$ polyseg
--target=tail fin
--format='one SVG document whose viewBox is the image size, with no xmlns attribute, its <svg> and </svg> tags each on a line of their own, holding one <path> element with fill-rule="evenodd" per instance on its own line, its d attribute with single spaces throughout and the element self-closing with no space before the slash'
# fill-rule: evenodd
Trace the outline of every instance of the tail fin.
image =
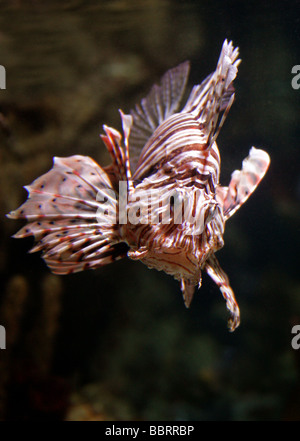
<svg viewBox="0 0 300 441">
<path fill-rule="evenodd" d="M 28 223 L 13 237 L 20 238 L 33 235 L 37 243 L 30 252 L 43 251 L 42 256 L 52 271 L 57 274 L 66 274 L 105 265 L 126 255 L 128 247 L 121 239 L 117 221 L 118 201 L 109 176 L 95 161 L 88 157 L 78 155 L 67 158 L 55 158 L 53 168 L 48 172 L 34 181 L 30 186 L 25 187 L 29 193 L 27 201 L 15 211 L 11 212 L 8 217 L 15 219 L 27 219 Z"/>
<path fill-rule="evenodd" d="M 237 59 L 238 55 L 238 48 L 233 49 L 233 43 L 225 40 L 223 44 L 221 52 L 215 72 L 210 75 L 199 85 L 194 86 L 187 102 L 182 112 L 192 113 L 203 127 L 207 136 L 207 149 L 209 149 L 217 137 L 234 100 L 234 89 L 232 83 L 237 74 L 237 68 L 241 60 Z M 221 120 L 218 120 L 222 111 L 223 113 Z"/>
</svg>

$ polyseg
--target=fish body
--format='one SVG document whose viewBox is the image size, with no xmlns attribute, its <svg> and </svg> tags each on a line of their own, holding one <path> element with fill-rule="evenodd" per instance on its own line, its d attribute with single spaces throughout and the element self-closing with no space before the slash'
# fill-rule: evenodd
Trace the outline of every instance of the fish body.
<svg viewBox="0 0 300 441">
<path fill-rule="evenodd" d="M 190 64 L 186 62 L 166 72 L 158 85 L 154 85 L 149 94 L 127 115 L 120 111 L 124 134 L 104 125 L 105 134 L 101 136 L 111 156 L 112 164 L 106 167 L 101 167 L 89 157 L 78 155 L 65 158 L 54 158 L 53 168 L 28 186 L 29 197 L 21 207 L 7 216 L 14 218 L 24 218 L 29 222 L 14 237 L 35 236 L 36 244 L 31 251 L 42 251 L 42 256 L 52 271 L 58 274 L 65 274 L 102 266 L 126 256 L 142 262 L 149 267 L 164 271 L 180 281 L 185 305 L 189 308 L 196 286 L 201 287 L 201 271 L 206 271 L 219 287 L 230 313 L 229 327 L 232 332 L 240 323 L 239 309 L 227 276 L 218 263 L 215 254 L 224 244 L 223 238 L 225 223 L 252 193 L 268 169 L 270 158 L 265 151 L 252 147 L 240 170 L 234 171 L 228 186 L 220 186 L 220 155 L 216 140 L 234 99 L 233 81 L 236 76 L 239 63 L 237 48 L 225 39 L 215 71 L 200 84 L 194 86 L 184 108 L 178 110 L 186 87 Z"/>
</svg>

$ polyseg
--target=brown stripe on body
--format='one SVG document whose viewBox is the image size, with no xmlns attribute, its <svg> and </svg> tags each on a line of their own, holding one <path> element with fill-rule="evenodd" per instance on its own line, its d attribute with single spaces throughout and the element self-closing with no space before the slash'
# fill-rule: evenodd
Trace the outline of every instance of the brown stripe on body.
<svg viewBox="0 0 300 441">
<path fill-rule="evenodd" d="M 141 154 L 137 169 L 134 174 L 134 179 L 141 179 L 148 175 L 148 169 L 150 166 L 149 161 L 151 164 L 151 155 L 155 154 L 156 159 L 158 152 L 162 153 L 165 148 L 167 143 L 168 153 L 171 153 L 172 143 L 168 143 L 172 137 L 173 137 L 183 131 L 183 134 L 175 139 L 173 144 L 178 142 L 182 136 L 182 146 L 183 148 L 188 141 L 188 137 L 198 137 L 198 144 L 202 144 L 203 133 L 199 128 L 199 124 L 192 116 L 185 114 L 176 114 L 171 117 L 154 132 L 152 136 L 146 144 Z M 194 131 L 188 135 L 190 136 L 186 136 L 189 131 Z"/>
<path fill-rule="evenodd" d="M 198 176 L 197 182 L 201 181 L 205 186 L 211 174 L 212 182 L 209 183 L 210 191 L 212 191 L 212 187 L 218 183 L 220 162 L 219 153 L 216 144 L 213 144 L 212 148 L 208 151 L 203 150 L 201 131 L 199 129 L 199 136 L 195 136 L 195 133 L 191 134 L 190 129 L 194 129 L 195 125 L 190 125 L 186 127 L 180 127 L 180 124 L 175 124 L 179 126 L 175 130 L 171 125 L 171 132 L 165 131 L 165 137 L 159 139 L 158 143 L 152 142 L 151 146 L 142 158 L 143 160 L 134 175 L 136 181 L 134 186 L 139 186 L 139 181 L 143 186 L 142 179 L 149 178 L 156 174 L 154 181 L 152 185 L 156 186 L 156 181 L 160 174 L 168 176 L 168 184 L 174 181 L 182 180 L 189 176 Z M 173 140 L 169 138 L 169 133 L 180 133 L 180 136 Z M 165 150 L 167 150 L 166 155 L 162 156 L 162 148 L 165 144 Z M 196 155 L 191 154 L 196 151 Z M 206 174 L 205 169 L 209 169 Z"/>
</svg>

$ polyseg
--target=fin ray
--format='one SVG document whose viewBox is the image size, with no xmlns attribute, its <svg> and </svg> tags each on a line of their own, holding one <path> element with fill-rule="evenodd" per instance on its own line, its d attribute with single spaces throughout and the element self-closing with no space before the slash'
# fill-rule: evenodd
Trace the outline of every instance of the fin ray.
<svg viewBox="0 0 300 441">
<path fill-rule="evenodd" d="M 223 296 L 226 301 L 226 306 L 230 313 L 230 318 L 228 324 L 230 331 L 232 332 L 239 326 L 240 322 L 240 313 L 238 305 L 235 298 L 234 293 L 229 283 L 228 277 L 221 267 L 217 259 L 213 253 L 207 260 L 205 264 L 205 269 L 207 273 L 218 286 Z"/>
<path fill-rule="evenodd" d="M 237 59 L 238 55 L 238 48 L 234 48 L 232 43 L 225 40 L 223 44 L 221 52 L 215 72 L 210 75 L 199 85 L 194 86 L 187 102 L 182 111 L 194 115 L 204 129 L 207 137 L 207 148 L 208 150 L 216 139 L 230 109 L 234 99 L 234 90 L 232 83 L 237 74 L 237 68 L 241 60 Z M 223 118 L 219 122 L 219 116 L 223 112 Z"/>
<path fill-rule="evenodd" d="M 244 159 L 242 165 L 242 170 L 237 170 L 232 173 L 232 177 L 229 186 L 225 195 L 223 195 L 224 202 L 223 203 L 223 212 L 226 220 L 234 214 L 246 201 L 256 188 L 264 176 L 270 164 L 270 156 L 263 150 L 252 147 L 247 158 Z"/>
<path fill-rule="evenodd" d="M 27 201 L 18 209 L 10 213 L 9 217 L 17 219 L 26 219 L 28 223 L 16 233 L 15 237 L 34 236 L 36 243 L 31 252 L 42 251 L 42 256 L 49 267 L 57 274 L 63 274 L 101 265 L 117 259 L 119 250 L 122 257 L 126 255 L 126 243 L 117 248 L 117 243 L 122 243 L 118 228 L 117 219 L 118 201 L 108 174 L 94 161 L 88 157 L 77 155 L 69 158 L 55 158 L 53 168 L 26 187 L 29 194 Z"/>
<path fill-rule="evenodd" d="M 130 112 L 133 118 L 133 123 L 129 139 L 131 164 L 132 168 L 132 172 L 134 172 L 140 153 L 148 140 L 151 136 L 156 128 L 165 120 L 177 111 L 186 86 L 189 70 L 189 62 L 187 61 L 166 72 L 162 78 L 159 85 L 154 85 L 148 95 Z"/>
</svg>

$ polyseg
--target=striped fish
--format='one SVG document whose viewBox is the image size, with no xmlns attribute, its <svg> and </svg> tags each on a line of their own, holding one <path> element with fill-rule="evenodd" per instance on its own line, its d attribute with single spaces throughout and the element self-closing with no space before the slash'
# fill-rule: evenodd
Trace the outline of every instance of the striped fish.
<svg viewBox="0 0 300 441">
<path fill-rule="evenodd" d="M 101 167 L 90 157 L 78 155 L 65 158 L 54 158 L 53 168 L 26 188 L 29 194 L 27 201 L 19 208 L 7 216 L 14 219 L 26 219 L 28 223 L 13 237 L 21 238 L 32 235 L 37 242 L 30 252 L 42 251 L 42 257 L 55 274 L 67 274 L 102 266 L 127 256 L 134 260 L 139 260 L 149 267 L 164 271 L 180 281 L 185 305 L 189 308 L 196 287 L 201 288 L 201 271 L 206 271 L 220 289 L 230 313 L 229 328 L 232 332 L 240 323 L 239 308 L 227 276 L 221 268 L 214 254 L 224 245 L 223 238 L 225 223 L 251 195 L 268 169 L 270 158 L 265 151 L 252 147 L 248 157 L 243 161 L 241 170 L 234 171 L 228 186 L 219 185 L 220 157 L 216 140 L 234 99 L 233 81 L 236 76 L 239 63 L 238 49 L 225 39 L 216 68 L 201 84 L 194 86 L 184 107 L 179 111 L 181 101 L 185 92 L 189 69 L 189 62 L 185 62 L 167 72 L 158 85 L 154 85 L 149 94 L 128 114 L 121 113 L 123 133 L 104 125 L 105 134 L 101 135 L 113 161 L 109 166 Z"/>
</svg>

